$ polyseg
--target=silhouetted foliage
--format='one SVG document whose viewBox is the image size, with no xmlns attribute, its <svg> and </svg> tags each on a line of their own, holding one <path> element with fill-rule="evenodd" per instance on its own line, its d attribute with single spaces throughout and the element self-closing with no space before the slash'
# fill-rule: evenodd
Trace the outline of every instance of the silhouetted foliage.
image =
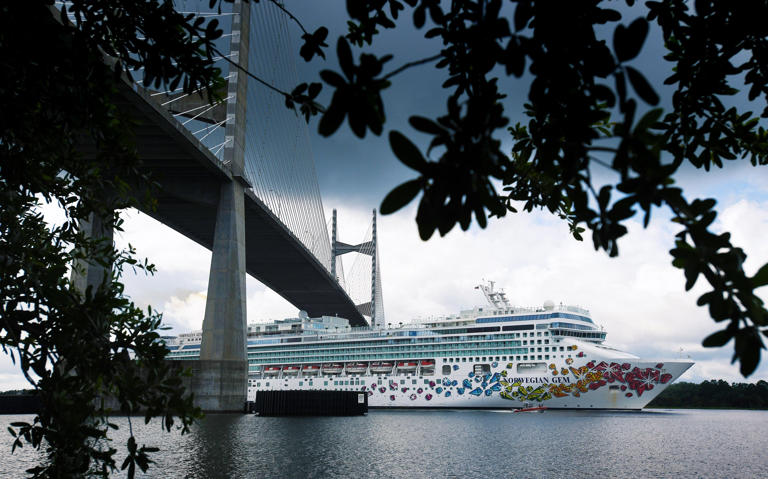
<svg viewBox="0 0 768 479">
<path fill-rule="evenodd" d="M 483 0 L 359 0 L 346 2 L 350 30 L 335 42 L 341 73 L 323 69 L 320 76 L 333 90 L 333 97 L 318 123 L 320 135 L 330 136 L 348 119 L 350 129 L 362 139 L 368 131 L 381 135 L 386 119 L 381 93 L 403 69 L 431 62 L 449 74 L 442 86 L 446 100 L 446 113 L 436 118 L 410 117 L 410 126 L 431 138 L 426 153 L 398 131 L 388 132 L 393 154 L 418 176 L 393 189 L 380 204 L 383 215 L 398 210 L 420 196 L 416 220 L 421 239 L 447 234 L 458 223 L 465 231 L 474 219 L 484 228 L 490 218 L 539 208 L 566 220 L 576 240 L 589 228 L 594 247 L 616 257 L 620 238 L 627 233 L 626 221 L 641 212 L 646 227 L 655 208 L 668 207 L 680 229 L 671 252 L 673 266 L 683 270 L 688 291 L 702 276 L 711 288 L 698 299 L 698 306 L 708 306 L 711 318 L 725 327 L 702 342 L 707 347 L 721 347 L 734 340 L 733 362 L 739 361 L 742 375 L 749 376 L 758 365 L 768 322 L 768 311 L 754 290 L 768 284 L 768 263 L 751 277 L 743 269 L 746 252 L 731 243 L 730 234 L 710 230 L 716 218 L 715 199 L 687 199 L 674 177 L 686 163 L 705 172 L 729 162 L 750 162 L 754 167 L 768 164 L 768 135 L 760 120 L 768 116 L 768 30 L 766 1 L 646 1 L 642 7 L 628 0 L 619 12 L 616 1 Z M 384 67 L 393 57 L 371 53 L 371 46 L 380 30 L 396 28 L 409 17 L 426 38 L 439 38 L 442 44 L 436 54 L 386 73 Z M 672 92 L 670 105 L 661 106 L 658 90 L 634 62 L 645 46 L 652 23 L 668 51 L 657 63 L 669 73 L 664 83 Z M 528 100 L 518 107 L 529 117 L 527 124 L 508 125 L 499 76 L 521 78 L 526 73 Z M 747 101 L 760 115 L 727 105 L 745 82 Z M 614 184 L 596 185 L 592 173 L 595 168 L 610 170 L 618 178 Z M 502 151 L 502 134 L 509 134 L 514 143 L 511 151 Z M 310 51 L 323 45 L 306 38 Z M 503 193 L 493 186 L 503 182 Z"/>
<path fill-rule="evenodd" d="M 36 477 L 106 476 L 120 465 L 131 476 L 149 466 L 152 447 L 139 446 L 130 431 L 126 452 L 119 454 L 109 441 L 108 430 L 118 427 L 110 422 L 103 398 L 115 398 L 122 414 L 143 413 L 146 421 L 158 416 L 163 429 L 180 428 L 183 432 L 200 413 L 182 386 L 180 372 L 165 362 L 166 349 L 157 332 L 162 317 L 151 310 L 142 311 L 124 295 L 120 277 L 124 268 L 153 272 L 153 265 L 136 260 L 133 250 L 117 251 L 110 240 L 80 233 L 78 224 L 93 220 L 120 231 L 119 209 L 131 206 L 153 207 L 150 199 L 136 193 L 149 188 L 150 180 L 142 175 L 131 135 L 132 119 L 123 117 L 114 104 L 116 87 L 128 70 L 143 67 L 145 85 L 181 86 L 189 92 L 203 86 L 214 96 L 223 79 L 212 61 L 211 42 L 222 34 L 213 21 L 204 25 L 175 11 L 171 2 L 137 2 L 133 0 L 75 0 L 55 11 L 53 1 L 27 0 L 0 3 L 0 227 L 0 346 L 16 363 L 37 392 L 43 407 L 32 423 L 12 423 L 13 449 L 26 445 L 45 450 L 46 460 L 28 472 Z M 103 266 L 106 272 L 99 285 L 81 291 L 71 286 L 68 276 L 79 259 Z M 58 204 L 66 216 L 62 224 L 46 224 L 39 209 L 42 202 Z M 96 156 L 83 156 L 78 148 L 84 141 L 96 146 Z"/>
<path fill-rule="evenodd" d="M 712 380 L 699 383 L 678 382 L 671 385 L 648 404 L 648 408 L 727 408 L 750 409 L 768 409 L 768 382 L 761 380 L 754 384 L 750 383 L 734 383 L 730 384 L 723 380 Z"/>
</svg>

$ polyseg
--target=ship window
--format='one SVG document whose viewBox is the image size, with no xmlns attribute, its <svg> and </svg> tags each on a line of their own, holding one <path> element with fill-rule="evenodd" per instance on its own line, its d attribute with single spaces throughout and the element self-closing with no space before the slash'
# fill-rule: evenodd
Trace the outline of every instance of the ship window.
<svg viewBox="0 0 768 479">
<path fill-rule="evenodd" d="M 620 388 L 620 386 L 616 385 L 610 385 L 609 388 L 609 390 L 619 390 Z"/>
<path fill-rule="evenodd" d="M 415 380 L 412 380 L 412 384 L 415 385 L 417 384 L 417 380 L 413 379 Z"/>
<path fill-rule="evenodd" d="M 299 386 L 303 386 L 303 381 L 299 381 Z"/>
<path fill-rule="evenodd" d="M 424 379 L 424 384 L 429 384 L 429 380 L 428 379 Z"/>
<path fill-rule="evenodd" d="M 528 356 L 526 355 L 524 355 L 523 358 L 523 360 L 528 360 Z"/>
<path fill-rule="evenodd" d="M 502 356 L 502 361 L 507 361 L 507 357 L 506 356 Z"/>
<path fill-rule="evenodd" d="M 266 382 L 266 385 L 267 387 L 271 385 L 270 384 L 269 382 Z"/>
<path fill-rule="evenodd" d="M 564 347 L 562 346 L 560 346 L 560 351 L 563 352 L 564 351 Z"/>
<path fill-rule="evenodd" d="M 258 387 L 260 387 L 260 382 L 257 382 L 256 385 Z"/>
<path fill-rule="evenodd" d="M 465 358 L 464 356 L 462 359 L 462 362 L 466 362 L 467 360 L 466 356 Z"/>
<path fill-rule="evenodd" d="M 334 384 L 335 386 L 338 385 L 338 381 L 334 381 Z"/>
<path fill-rule="evenodd" d="M 549 360 L 547 359 L 549 359 L 549 355 L 545 355 L 545 359 Z"/>
<path fill-rule="evenodd" d="M 451 369 L 450 365 L 444 365 L 442 368 L 442 374 L 445 375 L 450 375 L 451 371 Z"/>
</svg>

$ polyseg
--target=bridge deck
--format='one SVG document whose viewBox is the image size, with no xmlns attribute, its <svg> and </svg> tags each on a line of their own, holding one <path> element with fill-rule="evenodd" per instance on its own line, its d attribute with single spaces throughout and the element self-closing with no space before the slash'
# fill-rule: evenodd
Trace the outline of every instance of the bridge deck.
<svg viewBox="0 0 768 479">
<path fill-rule="evenodd" d="M 131 115 L 139 124 L 134 130 L 139 156 L 150 175 L 161 186 L 153 193 L 157 201 L 157 209 L 146 213 L 208 249 L 212 249 L 219 192 L 222 182 L 238 180 L 242 173 L 233 171 L 219 160 L 171 115 L 144 93 L 136 90 L 126 83 L 121 85 L 118 103 L 122 111 Z M 352 325 L 366 325 L 365 320 L 347 294 L 314 256 L 250 189 L 246 189 L 245 203 L 246 251 L 246 268 L 247 272 L 297 307 L 306 311 L 311 316 L 336 315 L 349 319 Z M 92 145 L 83 145 L 83 154 L 94 154 Z"/>
</svg>

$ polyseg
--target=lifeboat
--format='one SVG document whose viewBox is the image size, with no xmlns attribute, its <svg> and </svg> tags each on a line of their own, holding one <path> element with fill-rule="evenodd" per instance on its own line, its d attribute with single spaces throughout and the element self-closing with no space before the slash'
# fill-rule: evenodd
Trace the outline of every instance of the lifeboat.
<svg viewBox="0 0 768 479">
<path fill-rule="evenodd" d="M 367 363 L 363 362 L 354 362 L 352 363 L 347 363 L 346 368 L 346 372 L 349 374 L 365 374 L 368 367 Z"/>
<path fill-rule="evenodd" d="M 264 369 L 264 374 L 267 375 L 276 375 L 281 371 L 281 367 L 279 366 L 265 366 Z"/>
<path fill-rule="evenodd" d="M 397 363 L 397 367 L 398 371 L 403 371 L 407 372 L 411 371 L 415 371 L 418 365 L 418 361 L 401 361 Z"/>
<path fill-rule="evenodd" d="M 435 364 L 434 360 L 430 359 L 428 360 L 421 360 L 420 362 L 420 366 L 423 368 L 434 368 Z"/>
<path fill-rule="evenodd" d="M 295 365 L 291 365 L 289 366 L 285 366 L 283 369 L 283 374 L 286 375 L 297 375 L 302 367 Z"/>
<path fill-rule="evenodd" d="M 339 374 L 341 373 L 343 369 L 343 365 L 339 363 L 327 363 L 322 365 L 322 373 L 325 374 Z"/>
<path fill-rule="evenodd" d="M 308 365 L 304 365 L 302 368 L 302 374 L 307 375 L 316 375 L 320 370 L 320 366 L 316 364 L 310 364 Z"/>
<path fill-rule="evenodd" d="M 370 366 L 371 373 L 391 373 L 394 365 L 392 362 L 373 362 Z"/>
</svg>

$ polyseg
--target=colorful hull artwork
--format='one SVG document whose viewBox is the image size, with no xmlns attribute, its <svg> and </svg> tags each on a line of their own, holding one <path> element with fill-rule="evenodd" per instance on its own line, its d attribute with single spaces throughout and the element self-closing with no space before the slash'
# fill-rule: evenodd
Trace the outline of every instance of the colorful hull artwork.
<svg viewBox="0 0 768 479">
<path fill-rule="evenodd" d="M 475 374 L 471 364 L 453 365 L 450 375 L 440 376 L 397 375 L 361 376 L 344 382 L 342 377 L 314 379 L 311 386 L 305 377 L 301 386 L 292 383 L 299 382 L 297 378 L 284 378 L 273 387 L 261 387 L 261 389 L 296 389 L 317 388 L 333 390 L 358 390 L 368 394 L 369 407 L 391 408 L 396 407 L 495 408 L 520 408 L 526 403 L 533 406 L 543 405 L 548 408 L 587 409 L 641 409 L 692 365 L 691 361 L 667 361 L 663 362 L 636 360 L 615 361 L 605 360 L 583 360 L 577 358 L 569 364 L 550 362 L 548 370 L 530 374 L 520 374 L 513 363 L 504 364 L 492 363 L 490 372 Z M 334 379 L 343 384 L 334 385 Z"/>
</svg>

